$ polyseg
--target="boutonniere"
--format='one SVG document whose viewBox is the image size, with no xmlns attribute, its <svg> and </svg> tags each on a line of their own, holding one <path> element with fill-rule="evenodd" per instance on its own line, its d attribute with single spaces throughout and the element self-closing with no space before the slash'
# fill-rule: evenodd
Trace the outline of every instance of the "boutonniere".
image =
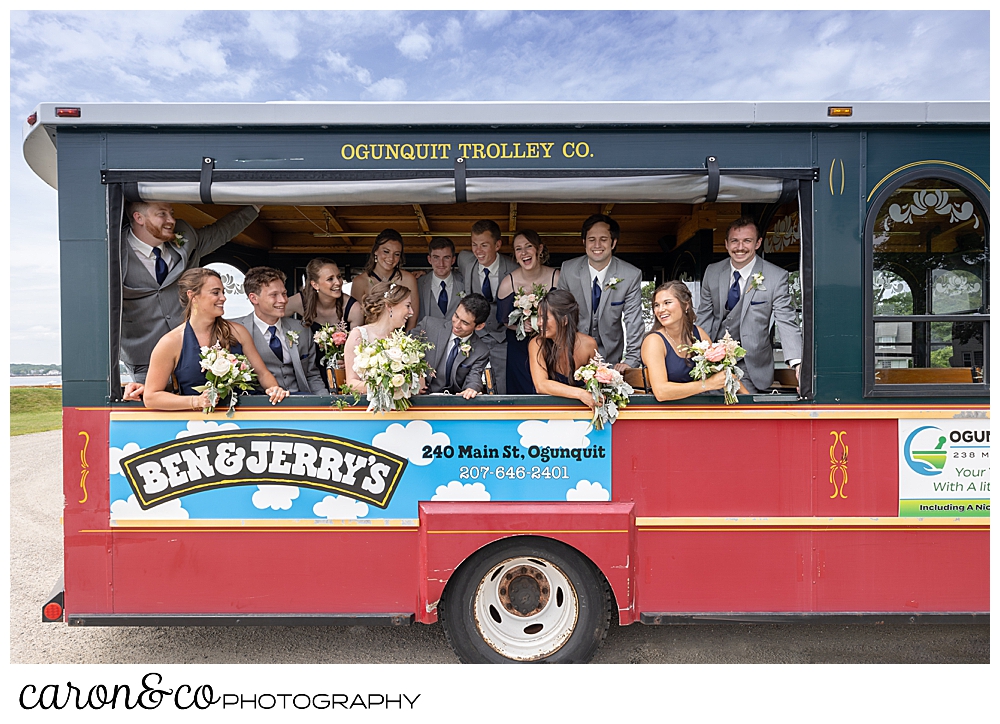
<svg viewBox="0 0 1000 724">
<path fill-rule="evenodd" d="M 463 290 L 458 291 L 458 295 L 460 299 L 465 297 L 467 293 Z"/>
<path fill-rule="evenodd" d="M 764 277 L 763 273 L 759 272 L 752 275 L 751 282 L 751 289 L 756 290 L 767 291 L 764 285 Z"/>
<path fill-rule="evenodd" d="M 290 330 L 286 332 L 286 338 L 290 347 L 295 346 L 299 339 L 299 332 Z"/>
<path fill-rule="evenodd" d="M 622 282 L 624 280 L 617 277 L 613 277 L 605 283 L 605 290 L 611 289 L 612 290 L 616 289 L 618 283 Z"/>
<path fill-rule="evenodd" d="M 174 238 L 174 242 L 177 247 L 183 247 L 187 243 L 187 239 L 184 235 L 179 233 L 175 233 Z"/>
<path fill-rule="evenodd" d="M 459 348 L 463 355 L 467 358 L 470 354 L 472 349 L 472 344 L 468 341 L 460 344 Z"/>
</svg>

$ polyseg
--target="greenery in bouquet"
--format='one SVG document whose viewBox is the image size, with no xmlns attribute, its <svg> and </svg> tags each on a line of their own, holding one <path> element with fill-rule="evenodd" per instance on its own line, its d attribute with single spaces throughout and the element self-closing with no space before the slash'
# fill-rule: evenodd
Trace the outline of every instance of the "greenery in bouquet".
<svg viewBox="0 0 1000 724">
<path fill-rule="evenodd" d="M 344 354 L 344 349 L 348 336 L 346 323 L 342 320 L 335 325 L 331 324 L 323 324 L 313 337 L 315 343 L 322 353 L 321 364 L 328 368 L 340 367 L 338 362 L 343 360 Z"/>
<path fill-rule="evenodd" d="M 200 347 L 200 366 L 206 377 L 206 384 L 192 388 L 199 392 L 207 392 L 209 405 L 202 410 L 207 414 L 214 411 L 220 400 L 230 397 L 230 402 L 226 417 L 233 417 L 239 394 L 254 389 L 257 381 L 256 374 L 245 355 L 231 353 L 217 344 L 211 347 Z"/>
<path fill-rule="evenodd" d="M 605 362 L 600 354 L 596 354 L 588 363 L 575 371 L 574 378 L 585 383 L 585 387 L 593 396 L 595 404 L 592 422 L 594 429 L 601 430 L 605 424 L 613 424 L 617 419 L 619 410 L 627 406 L 630 396 L 634 391 L 619 372 Z"/>
<path fill-rule="evenodd" d="M 368 410 L 372 412 L 402 411 L 409 408 L 411 396 L 419 393 L 424 378 L 431 370 L 425 359 L 426 353 L 432 346 L 422 340 L 410 336 L 401 330 L 395 330 L 389 337 L 372 342 L 360 342 L 357 348 L 354 363 L 354 371 L 365 384 L 369 401 Z"/>
<path fill-rule="evenodd" d="M 733 340 L 727 329 L 723 338 L 715 342 L 703 340 L 690 345 L 683 346 L 682 350 L 690 353 L 694 366 L 690 373 L 692 378 L 704 381 L 708 376 L 725 371 L 725 382 L 724 386 L 725 404 L 735 404 L 739 402 L 737 395 L 743 372 L 737 365 L 738 360 L 745 356 L 746 350 L 740 346 L 739 341 Z"/>
<path fill-rule="evenodd" d="M 535 283 L 530 293 L 526 293 L 523 287 L 518 287 L 514 297 L 514 307 L 508 318 L 508 324 L 514 326 L 517 339 L 522 340 L 537 333 L 539 324 L 538 315 L 538 306 L 548 291 L 543 285 Z M 525 326 L 526 322 L 530 325 L 531 330 L 526 330 Z"/>
</svg>

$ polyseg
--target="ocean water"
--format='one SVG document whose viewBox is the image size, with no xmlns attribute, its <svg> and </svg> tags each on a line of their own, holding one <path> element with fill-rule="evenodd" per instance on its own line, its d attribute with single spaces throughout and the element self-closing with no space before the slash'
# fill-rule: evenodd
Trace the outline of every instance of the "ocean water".
<svg viewBox="0 0 1000 724">
<path fill-rule="evenodd" d="M 10 376 L 10 386 L 61 386 L 62 382 L 60 375 L 46 376 Z"/>
</svg>

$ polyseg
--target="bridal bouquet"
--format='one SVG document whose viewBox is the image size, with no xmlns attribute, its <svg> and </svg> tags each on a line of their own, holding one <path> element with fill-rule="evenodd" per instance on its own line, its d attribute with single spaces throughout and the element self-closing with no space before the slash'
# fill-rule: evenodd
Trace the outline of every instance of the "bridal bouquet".
<svg viewBox="0 0 1000 724">
<path fill-rule="evenodd" d="M 619 409 L 628 405 L 630 395 L 635 391 L 614 368 L 606 364 L 599 353 L 588 363 L 575 371 L 574 378 L 585 382 L 585 388 L 592 394 L 596 404 L 592 421 L 593 429 L 602 430 L 605 423 L 613 424 L 617 418 Z"/>
<path fill-rule="evenodd" d="M 371 342 L 360 341 L 356 351 L 354 370 L 367 387 L 369 402 L 368 411 L 374 412 L 401 411 L 408 409 L 411 404 L 409 398 L 419 392 L 422 377 L 431 371 L 425 359 L 426 352 L 432 345 L 408 335 L 401 330 L 395 330 L 389 337 Z"/>
<path fill-rule="evenodd" d="M 691 377 L 703 381 L 709 376 L 721 371 L 725 371 L 725 383 L 724 387 L 725 405 L 738 403 L 739 382 L 744 372 L 736 366 L 739 359 L 745 356 L 746 350 L 742 348 L 737 340 L 733 340 L 727 330 L 723 338 L 714 343 L 704 339 L 691 345 L 682 346 L 682 350 L 690 353 L 694 366 L 690 373 Z"/>
<path fill-rule="evenodd" d="M 344 356 L 344 349 L 348 336 L 346 324 L 343 320 L 334 325 L 330 324 L 323 324 L 313 337 L 315 343 L 322 353 L 321 364 L 328 368 L 340 367 Z"/>
<path fill-rule="evenodd" d="M 217 344 L 211 347 L 200 347 L 200 367 L 205 372 L 206 384 L 193 387 L 195 391 L 208 393 L 209 405 L 202 410 L 206 413 L 213 412 L 219 401 L 229 395 L 230 401 L 227 417 L 233 417 L 239 393 L 254 389 L 257 380 L 256 374 L 245 356 L 231 353 Z"/>
<path fill-rule="evenodd" d="M 527 294 L 522 286 L 517 289 L 514 299 L 514 307 L 508 318 L 508 324 L 515 326 L 515 333 L 518 340 L 523 340 L 538 331 L 538 306 L 542 299 L 546 295 L 548 290 L 541 284 L 534 284 L 531 292 Z M 529 322 L 533 332 L 528 332 L 525 328 L 525 322 Z"/>
</svg>

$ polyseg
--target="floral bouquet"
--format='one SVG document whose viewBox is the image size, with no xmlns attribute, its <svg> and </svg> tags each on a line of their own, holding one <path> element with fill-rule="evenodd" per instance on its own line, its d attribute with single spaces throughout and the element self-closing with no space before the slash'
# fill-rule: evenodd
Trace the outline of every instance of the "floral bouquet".
<svg viewBox="0 0 1000 724">
<path fill-rule="evenodd" d="M 518 340 L 523 340 L 538 331 L 538 306 L 542 299 L 546 295 L 548 290 L 541 284 L 534 284 L 531 293 L 525 293 L 524 288 L 520 286 L 516 291 L 514 299 L 514 308 L 508 318 L 508 324 L 515 326 L 515 333 Z M 529 322 L 533 332 L 526 331 L 525 322 Z"/>
<path fill-rule="evenodd" d="M 703 381 L 709 376 L 721 371 L 725 371 L 725 382 L 724 386 L 725 404 L 738 404 L 737 392 L 743 372 L 737 365 L 737 361 L 746 355 L 746 350 L 740 346 L 739 341 L 733 340 L 727 330 L 723 338 L 714 343 L 704 339 L 691 345 L 682 346 L 682 350 L 690 353 L 694 366 L 690 373 L 691 377 Z"/>
<path fill-rule="evenodd" d="M 369 402 L 368 410 L 372 412 L 401 411 L 408 409 L 411 404 L 409 398 L 419 392 L 422 377 L 431 371 L 425 359 L 426 351 L 433 346 L 400 330 L 395 330 L 389 337 L 372 342 L 360 342 L 356 351 L 354 370 L 367 387 Z"/>
<path fill-rule="evenodd" d="M 217 344 L 211 347 L 200 347 L 200 367 L 205 372 L 206 384 L 192 388 L 199 392 L 207 392 L 209 404 L 203 410 L 206 414 L 214 411 L 219 401 L 229 395 L 230 401 L 227 417 L 233 417 L 239 393 L 254 389 L 257 379 L 256 374 L 245 356 L 232 353 Z"/>
<path fill-rule="evenodd" d="M 592 421 L 593 429 L 602 430 L 605 423 L 613 424 L 617 418 L 619 409 L 627 406 L 630 396 L 634 391 L 619 372 L 605 362 L 600 354 L 596 354 L 588 363 L 575 371 L 574 378 L 585 382 L 585 388 L 592 394 L 596 404 Z"/>
<path fill-rule="evenodd" d="M 329 324 L 323 324 L 313 337 L 315 343 L 322 353 L 321 364 L 328 368 L 337 368 L 342 366 L 345 345 L 348 338 L 346 323 L 342 320 L 335 325 Z"/>
</svg>

